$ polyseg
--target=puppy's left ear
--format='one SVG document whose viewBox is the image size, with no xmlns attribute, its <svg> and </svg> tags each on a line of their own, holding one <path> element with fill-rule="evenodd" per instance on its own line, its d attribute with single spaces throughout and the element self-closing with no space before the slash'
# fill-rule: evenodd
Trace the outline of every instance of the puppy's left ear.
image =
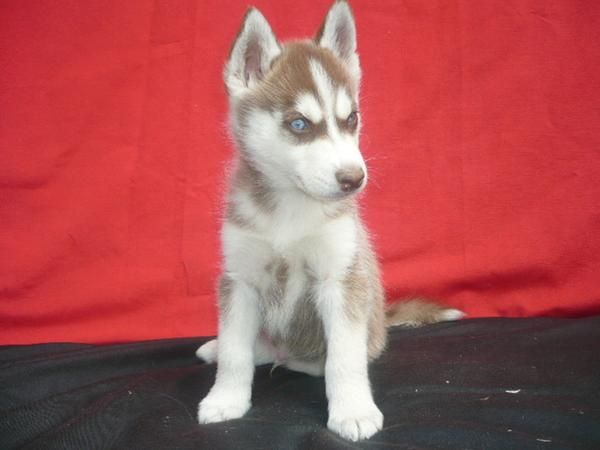
<svg viewBox="0 0 600 450">
<path fill-rule="evenodd" d="M 357 46 L 356 27 L 353 13 L 350 6 L 346 0 L 337 0 L 328 13 L 323 24 L 315 37 L 315 41 L 321 46 L 329 49 L 337 56 L 345 62 L 352 75 L 360 80 L 361 72 L 359 58 L 357 52 Z"/>
</svg>

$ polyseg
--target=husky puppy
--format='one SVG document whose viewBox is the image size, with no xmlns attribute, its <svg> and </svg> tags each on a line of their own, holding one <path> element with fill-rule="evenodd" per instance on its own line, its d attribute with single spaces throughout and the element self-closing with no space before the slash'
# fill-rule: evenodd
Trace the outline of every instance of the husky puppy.
<svg viewBox="0 0 600 450">
<path fill-rule="evenodd" d="M 224 267 L 219 290 L 220 321 L 218 338 L 201 346 L 196 353 L 202 360 L 218 364 L 215 384 L 199 406 L 199 423 L 218 422 L 242 417 L 251 406 L 251 389 L 255 365 L 271 363 L 325 378 L 329 409 L 328 428 L 352 442 L 368 438 L 382 428 L 383 416 L 373 400 L 368 377 L 368 362 L 380 355 L 386 343 L 386 326 L 393 323 L 414 325 L 461 318 L 462 312 L 419 301 L 403 302 L 386 316 L 383 291 L 377 261 L 358 211 L 356 196 L 367 185 L 367 169 L 359 148 L 360 115 L 359 106 L 359 84 L 361 76 L 354 18 L 348 3 L 340 0 L 333 5 L 315 39 L 281 44 L 261 12 L 249 9 L 223 73 L 230 101 L 232 131 L 238 148 L 231 177 L 222 236 Z"/>
</svg>

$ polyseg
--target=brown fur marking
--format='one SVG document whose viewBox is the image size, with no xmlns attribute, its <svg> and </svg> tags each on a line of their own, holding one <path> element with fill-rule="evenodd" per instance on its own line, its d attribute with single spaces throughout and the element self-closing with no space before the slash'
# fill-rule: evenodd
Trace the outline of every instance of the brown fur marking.
<svg viewBox="0 0 600 450">
<path fill-rule="evenodd" d="M 324 358 L 326 351 L 325 335 L 323 327 L 322 321 L 317 311 L 314 300 L 311 295 L 307 293 L 299 299 L 296 305 L 292 320 L 289 326 L 288 332 L 284 340 L 286 346 L 289 350 L 293 358 L 304 361 L 316 361 Z"/>
<path fill-rule="evenodd" d="M 269 286 L 268 291 L 264 293 L 263 300 L 265 308 L 275 308 L 279 306 L 285 295 L 289 273 L 289 266 L 284 258 L 280 257 L 275 260 L 270 262 L 265 268 L 265 269 L 273 279 L 273 283 Z"/>
<path fill-rule="evenodd" d="M 349 118 L 344 119 L 336 118 L 337 125 L 339 130 L 346 133 L 355 134 L 358 128 L 358 124 L 359 118 L 356 112 L 356 106 L 352 106 L 352 110 L 356 115 L 355 120 L 349 120 Z"/>
<path fill-rule="evenodd" d="M 446 320 L 443 315 L 449 308 L 434 302 L 421 299 L 411 299 L 397 302 L 389 306 L 386 312 L 387 322 L 388 326 L 398 326 L 413 327 L 435 323 Z"/>
<path fill-rule="evenodd" d="M 368 238 L 367 233 L 363 226 L 359 224 L 358 247 L 354 262 L 350 269 L 344 281 L 345 299 L 345 312 L 351 320 L 359 321 L 363 316 L 368 315 L 368 355 L 370 360 L 375 359 L 384 349 L 387 339 L 387 331 L 385 322 L 384 303 L 385 299 L 380 277 L 380 273 L 377 261 Z"/>
<path fill-rule="evenodd" d="M 244 159 L 240 158 L 233 179 L 233 185 L 235 189 L 249 193 L 253 201 L 262 211 L 271 212 L 275 208 L 276 203 L 271 186 L 265 176 Z"/>
<path fill-rule="evenodd" d="M 226 315 L 229 311 L 231 300 L 231 296 L 233 292 L 233 280 L 227 275 L 223 275 L 219 281 L 218 290 L 219 308 L 222 315 Z"/>
<path fill-rule="evenodd" d="M 351 98 L 355 98 L 358 88 L 357 81 L 353 79 L 344 65 L 330 50 L 320 47 L 309 41 L 297 41 L 286 44 L 283 48 L 282 52 L 272 63 L 272 67 L 256 90 L 242 99 L 237 110 L 237 120 L 242 128 L 247 128 L 249 115 L 256 109 L 268 111 L 279 111 L 285 113 L 282 126 L 287 128 L 287 122 L 292 115 L 298 113 L 295 109 L 296 101 L 302 93 L 312 93 L 322 105 L 324 101 L 319 98 L 317 89 L 310 68 L 310 61 L 314 60 L 320 64 L 330 77 L 335 88 L 342 86 L 347 90 Z M 309 137 L 315 138 L 324 134 L 325 129 L 314 123 L 318 132 Z M 304 141 L 300 134 L 294 138 Z M 239 142 L 240 146 L 243 151 L 243 143 Z"/>
<path fill-rule="evenodd" d="M 311 142 L 319 138 L 323 138 L 327 136 L 327 127 L 325 121 L 322 121 L 315 123 L 308 121 L 308 127 L 306 130 L 298 132 L 291 127 L 291 122 L 296 119 L 303 118 L 301 114 L 295 111 L 285 113 L 284 118 L 285 128 L 294 141 L 299 144 Z"/>
</svg>

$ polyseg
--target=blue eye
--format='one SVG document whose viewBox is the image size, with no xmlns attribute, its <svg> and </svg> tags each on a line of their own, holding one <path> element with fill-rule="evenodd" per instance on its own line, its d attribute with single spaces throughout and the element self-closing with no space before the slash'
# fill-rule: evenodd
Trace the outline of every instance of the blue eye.
<svg viewBox="0 0 600 450">
<path fill-rule="evenodd" d="M 294 131 L 304 131 L 308 128 L 308 124 L 307 120 L 302 118 L 297 118 L 299 119 L 295 119 L 290 122 L 290 125 Z"/>
</svg>

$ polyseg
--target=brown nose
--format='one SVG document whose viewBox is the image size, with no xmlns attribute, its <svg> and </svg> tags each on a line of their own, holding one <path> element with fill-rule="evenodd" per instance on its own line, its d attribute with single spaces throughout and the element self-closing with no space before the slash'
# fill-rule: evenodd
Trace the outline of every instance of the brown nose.
<svg viewBox="0 0 600 450">
<path fill-rule="evenodd" d="M 338 182 L 342 191 L 346 193 L 351 192 L 361 187 L 363 181 L 365 177 L 365 174 L 362 168 L 358 167 L 351 167 L 338 170 L 335 175 Z"/>
</svg>

